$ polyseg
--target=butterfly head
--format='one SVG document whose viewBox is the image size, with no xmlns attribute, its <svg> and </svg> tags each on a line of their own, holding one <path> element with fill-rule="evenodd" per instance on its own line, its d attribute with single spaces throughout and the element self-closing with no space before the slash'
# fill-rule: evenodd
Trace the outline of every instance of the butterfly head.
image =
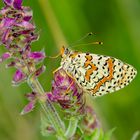
<svg viewBox="0 0 140 140">
<path fill-rule="evenodd" d="M 63 46 L 62 45 L 60 52 L 62 58 L 64 58 L 69 55 L 71 51 L 67 48 Z"/>
</svg>

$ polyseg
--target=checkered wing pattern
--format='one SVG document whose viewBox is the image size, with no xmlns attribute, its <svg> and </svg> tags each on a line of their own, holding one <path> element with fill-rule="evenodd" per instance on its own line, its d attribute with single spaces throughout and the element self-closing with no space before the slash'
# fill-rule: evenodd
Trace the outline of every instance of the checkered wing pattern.
<svg viewBox="0 0 140 140">
<path fill-rule="evenodd" d="M 76 81 L 79 85 L 79 86 L 83 88 L 84 91 L 89 93 L 93 95 L 94 96 L 98 96 L 102 95 L 116 91 L 126 86 L 133 80 L 137 73 L 133 66 L 130 65 L 125 63 L 118 59 L 112 57 L 101 55 L 86 53 L 79 53 L 71 52 L 73 53 L 66 57 L 70 57 L 66 59 L 71 61 L 65 62 L 68 64 L 63 67 Z"/>
</svg>

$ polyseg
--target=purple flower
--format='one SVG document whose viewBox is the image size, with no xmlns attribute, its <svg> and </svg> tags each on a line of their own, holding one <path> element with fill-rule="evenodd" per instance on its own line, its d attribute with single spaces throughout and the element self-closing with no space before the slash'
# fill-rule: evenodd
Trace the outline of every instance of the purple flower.
<svg viewBox="0 0 140 140">
<path fill-rule="evenodd" d="M 21 112 L 21 115 L 24 115 L 30 112 L 34 109 L 36 101 L 32 101 L 30 102 L 25 106 Z"/>
<path fill-rule="evenodd" d="M 23 0 L 13 0 L 13 7 L 16 9 L 21 9 L 22 1 Z"/>
<path fill-rule="evenodd" d="M 15 19 L 9 18 L 5 18 L 1 20 L 0 25 L 0 42 L 4 43 L 5 45 L 6 41 L 9 43 L 8 39 L 10 38 L 8 38 L 11 30 L 11 28 L 14 24 L 15 23 Z"/>
<path fill-rule="evenodd" d="M 23 20 L 26 21 L 30 21 L 32 18 L 33 13 L 32 12 L 31 8 L 27 7 L 22 7 L 23 9 Z"/>
<path fill-rule="evenodd" d="M 20 82 L 24 80 L 26 77 L 26 76 L 21 70 L 17 70 L 14 75 L 13 80 L 14 85 L 15 84 Z"/>
<path fill-rule="evenodd" d="M 21 71 L 23 68 L 27 70 L 22 70 L 26 73 L 28 73 L 28 71 L 32 72 L 36 72 L 36 76 L 38 76 L 44 71 L 43 67 L 39 69 L 31 71 L 25 67 L 22 59 L 29 59 L 29 67 L 32 67 L 34 62 L 37 63 L 45 58 L 45 53 L 41 52 L 31 52 L 31 43 L 36 40 L 38 39 L 38 35 L 35 32 L 35 27 L 31 22 L 30 20 L 32 19 L 32 10 L 28 7 L 23 7 L 22 4 L 22 0 L 4 0 L 4 2 L 6 5 L 0 12 L 2 18 L 0 20 L 0 43 L 4 44 L 7 49 L 10 53 L 13 58 L 17 57 L 13 62 L 6 66 L 14 66 L 18 69 L 15 74 L 13 78 L 13 83 L 16 83 L 14 84 L 21 82 L 26 79 L 26 74 L 25 74 Z M 1 61 L 4 61 L 2 60 L 6 58 L 1 58 Z"/>
<path fill-rule="evenodd" d="M 1 62 L 11 57 L 11 54 L 8 52 L 6 52 L 1 56 L 0 61 Z"/>
<path fill-rule="evenodd" d="M 23 0 L 3 0 L 6 5 L 12 7 L 16 9 L 21 9 L 22 1 Z"/>
<path fill-rule="evenodd" d="M 14 66 L 18 69 L 15 74 L 13 78 L 13 83 L 15 84 L 23 81 L 26 77 L 26 75 L 21 71 L 20 70 L 24 68 L 26 69 L 22 61 L 24 61 L 21 59 L 30 59 L 29 65 L 32 67 L 33 63 L 35 62 L 37 63 L 45 58 L 45 53 L 41 52 L 31 52 L 31 43 L 36 40 L 38 39 L 38 35 L 35 32 L 35 27 L 30 20 L 32 19 L 32 10 L 28 7 L 26 7 L 22 6 L 22 0 L 4 0 L 4 3 L 7 5 L 2 9 L 0 11 L 0 44 L 3 44 L 10 53 L 10 54 L 13 58 L 18 57 L 9 64 L 8 63 L 7 67 Z M 44 69 L 42 68 L 43 69 L 39 68 L 41 69 L 35 70 L 32 71 L 34 72 L 36 71 L 36 76 L 38 76 L 42 73 Z M 0 59 L 1 62 L 5 59 L 9 58 L 8 54 L 4 54 Z M 29 69 L 28 71 L 27 69 L 25 73 L 28 73 Z M 27 49 L 28 47 L 28 51 Z"/>
<path fill-rule="evenodd" d="M 43 52 L 29 52 L 28 56 L 31 60 L 32 59 L 36 61 L 40 61 L 44 59 L 45 57 L 45 53 Z"/>
<path fill-rule="evenodd" d="M 30 21 L 32 17 L 32 12 L 30 8 L 29 7 L 25 7 L 21 6 L 22 2 L 22 0 L 4 0 L 6 7 L 1 10 L 0 13 L 2 17 L 0 20 L 0 43 L 4 43 L 8 50 L 9 49 L 13 49 L 13 45 L 17 45 L 18 47 L 25 46 L 29 44 L 33 41 L 38 39 L 38 35 L 34 33 L 35 27 Z"/>
<path fill-rule="evenodd" d="M 24 115 L 30 112 L 34 109 L 35 105 L 37 102 L 38 94 L 34 92 L 30 93 L 25 95 L 28 100 L 29 100 L 29 103 L 25 106 L 21 112 L 21 115 Z"/>
<path fill-rule="evenodd" d="M 35 26 L 27 21 L 23 21 L 19 23 L 15 23 L 15 26 L 28 30 L 32 30 L 35 29 Z"/>
<path fill-rule="evenodd" d="M 3 19 L 2 19 L 0 24 L 0 28 L 1 30 L 4 29 L 8 29 L 9 28 L 14 24 L 15 20 L 15 19 L 7 17 Z"/>
<path fill-rule="evenodd" d="M 29 76 L 29 74 L 34 74 L 35 77 L 39 77 L 38 76 L 45 71 L 45 66 L 36 67 L 35 65 L 46 57 L 44 52 L 31 52 L 31 43 L 36 40 L 38 39 L 38 35 L 35 32 L 35 26 L 31 20 L 33 14 L 31 8 L 22 6 L 22 0 L 3 0 L 6 6 L 0 10 L 0 44 L 2 44 L 6 47 L 7 51 L 7 52 L 3 54 L 0 58 L 0 62 L 9 58 L 13 59 L 10 63 L 5 66 L 10 67 L 14 66 L 17 69 L 13 77 L 13 79 L 12 83 L 16 85 L 26 80 L 27 80 L 27 76 Z M 25 95 L 29 101 L 30 102 L 26 105 L 21 113 L 22 115 L 27 113 L 33 110 L 34 107 L 37 100 L 37 96 L 39 94 L 33 93 Z M 45 97 L 38 97 L 39 98 L 46 98 L 44 99 L 45 101 L 47 97 L 45 94 Z"/>
<path fill-rule="evenodd" d="M 52 92 L 48 93 L 47 95 L 50 100 L 54 102 L 56 102 L 60 104 L 62 108 L 67 109 L 71 109 L 75 110 L 75 113 L 82 113 L 82 112 L 84 108 L 84 103 L 83 92 L 81 88 L 79 88 L 79 87 L 74 80 L 75 79 L 73 79 L 67 75 L 67 73 L 62 69 L 58 70 L 54 75 L 54 79 L 52 83 Z"/>
<path fill-rule="evenodd" d="M 12 4 L 13 0 L 3 0 L 6 5 L 10 6 Z"/>
<path fill-rule="evenodd" d="M 4 53 L 2 56 L 3 60 L 8 59 L 10 57 L 10 53 L 8 52 Z"/>
</svg>

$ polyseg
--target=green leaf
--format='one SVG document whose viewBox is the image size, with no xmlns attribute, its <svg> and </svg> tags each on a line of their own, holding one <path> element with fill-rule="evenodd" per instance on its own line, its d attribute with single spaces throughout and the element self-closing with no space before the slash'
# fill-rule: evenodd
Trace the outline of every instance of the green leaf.
<svg viewBox="0 0 140 140">
<path fill-rule="evenodd" d="M 90 140 L 103 140 L 103 130 L 98 128 L 97 128 L 93 131 L 92 136 Z"/>
<path fill-rule="evenodd" d="M 83 134 L 83 140 L 103 140 L 103 130 L 98 128 L 96 128 L 91 135 L 85 134 Z"/>
<path fill-rule="evenodd" d="M 113 133 L 116 128 L 111 129 L 109 132 L 108 132 L 104 134 L 104 136 L 103 140 L 111 140 L 112 133 Z"/>
</svg>

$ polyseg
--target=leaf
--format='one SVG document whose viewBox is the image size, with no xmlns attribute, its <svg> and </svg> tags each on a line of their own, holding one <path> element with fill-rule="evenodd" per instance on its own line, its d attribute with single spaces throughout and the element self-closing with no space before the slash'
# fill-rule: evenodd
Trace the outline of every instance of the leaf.
<svg viewBox="0 0 140 140">
<path fill-rule="evenodd" d="M 81 128 L 79 127 L 81 126 L 78 126 L 74 136 L 73 136 L 72 140 L 83 140 L 83 132 Z"/>
<path fill-rule="evenodd" d="M 105 132 L 103 140 L 111 140 L 112 133 L 113 133 L 116 128 L 114 128 L 112 129 L 106 133 Z"/>
<path fill-rule="evenodd" d="M 90 140 L 103 140 L 103 130 L 99 128 L 97 128 L 93 131 L 92 136 Z"/>
<path fill-rule="evenodd" d="M 103 140 L 103 130 L 99 128 L 96 128 L 91 135 L 85 134 L 83 132 L 83 140 Z"/>
</svg>

